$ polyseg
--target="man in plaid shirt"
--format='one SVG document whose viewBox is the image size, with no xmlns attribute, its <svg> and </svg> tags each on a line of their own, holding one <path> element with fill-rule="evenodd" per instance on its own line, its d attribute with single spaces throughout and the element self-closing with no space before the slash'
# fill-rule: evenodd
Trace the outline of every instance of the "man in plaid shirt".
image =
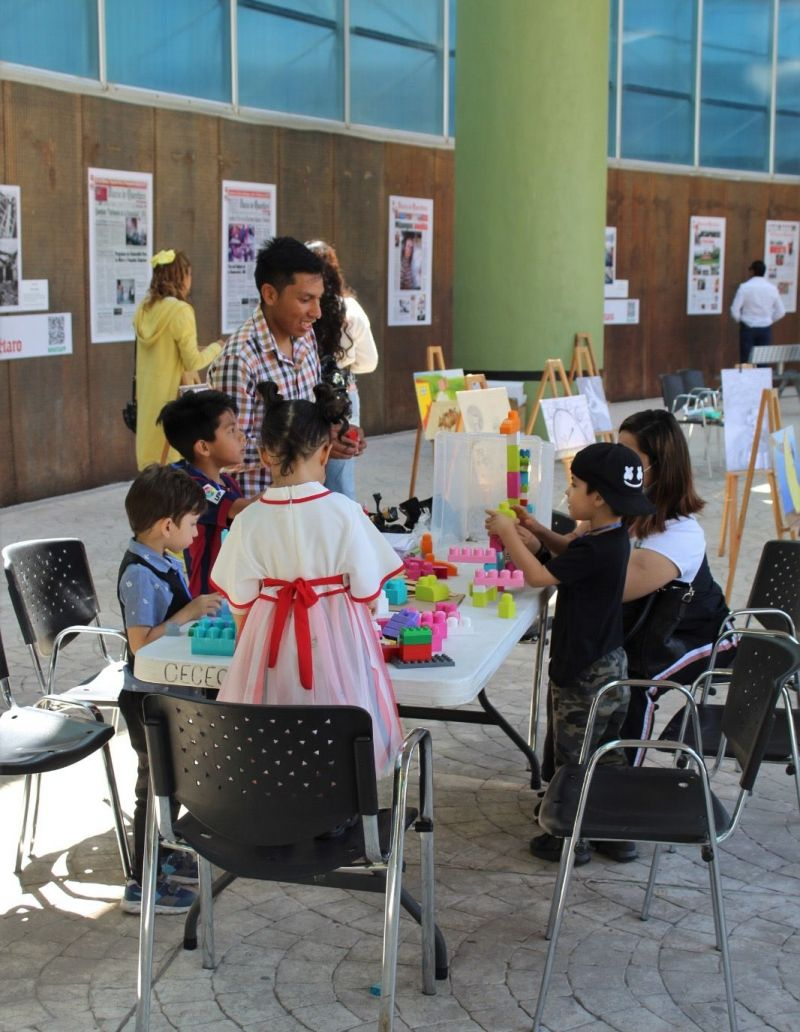
<svg viewBox="0 0 800 1032">
<path fill-rule="evenodd" d="M 244 471 L 235 475 L 246 497 L 260 494 L 270 484 L 270 471 L 260 464 L 257 448 L 264 416 L 264 406 L 256 385 L 267 380 L 275 382 L 284 398 L 314 400 L 313 388 L 322 379 L 313 325 L 320 316 L 320 300 L 323 294 L 322 263 L 320 258 L 293 237 L 275 237 L 258 252 L 254 279 L 262 301 L 243 325 L 230 337 L 221 354 L 208 370 L 208 385 L 233 397 L 237 402 L 240 428 L 245 437 Z M 331 456 L 337 458 L 350 458 L 359 452 L 359 446 L 350 440 L 333 437 Z"/>
</svg>

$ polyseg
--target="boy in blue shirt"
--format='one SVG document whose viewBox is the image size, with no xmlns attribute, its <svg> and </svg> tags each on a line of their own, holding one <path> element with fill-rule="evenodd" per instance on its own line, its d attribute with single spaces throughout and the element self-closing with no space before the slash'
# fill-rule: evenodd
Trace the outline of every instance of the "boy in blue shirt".
<svg viewBox="0 0 800 1032">
<path fill-rule="evenodd" d="M 182 396 L 164 406 L 158 420 L 170 445 L 181 454 L 182 460 L 173 465 L 188 474 L 200 487 L 205 497 L 207 507 L 198 522 L 198 533 L 184 553 L 190 592 L 194 596 L 210 592 L 209 576 L 221 545 L 222 535 L 233 519 L 250 502 L 243 497 L 237 482 L 221 469 L 241 464 L 244 455 L 245 439 L 238 427 L 236 402 L 228 395 L 211 389 L 186 391 Z"/>
<path fill-rule="evenodd" d="M 509 558 L 523 573 L 527 584 L 535 587 L 558 586 L 551 636 L 548 706 L 552 719 L 556 767 L 578 763 L 591 705 L 597 690 L 609 681 L 627 678 L 627 658 L 623 647 L 622 596 L 631 546 L 623 517 L 645 515 L 656 511 L 643 492 L 644 471 L 638 454 L 620 444 L 596 443 L 583 449 L 573 458 L 568 496 L 569 514 L 582 525 L 574 538 L 564 539 L 559 554 L 545 558 L 541 543 L 528 529 L 519 533 L 515 519 L 491 512 L 486 522 L 488 533 L 498 535 Z M 625 686 L 605 695 L 598 711 L 591 749 L 618 738 L 628 706 L 629 689 Z M 559 861 L 563 839 L 541 834 L 530 841 L 531 852 L 540 859 Z M 596 848 L 622 863 L 637 858 L 634 843 L 601 841 Z M 575 846 L 576 865 L 590 861 L 589 844 L 581 841 Z M 621 752 L 611 752 L 604 759 L 608 762 L 627 763 Z"/>
<path fill-rule="evenodd" d="M 133 534 L 120 566 L 118 581 L 118 594 L 128 645 L 128 663 L 125 688 L 120 692 L 119 706 L 128 728 L 130 742 L 137 754 L 138 766 L 135 789 L 133 871 L 134 879 L 126 885 L 121 905 L 124 912 L 139 913 L 141 906 L 141 887 L 149 772 L 142 706 L 144 698 L 157 689 L 134 679 L 131 659 L 140 648 L 168 633 L 169 625 L 180 625 L 216 612 L 220 604 L 219 594 L 206 594 L 191 598 L 180 564 L 167 550 L 179 552 L 189 546 L 197 533 L 197 523 L 205 508 L 205 498 L 202 490 L 187 474 L 172 467 L 153 464 L 145 468 L 134 481 L 125 499 L 125 507 Z M 186 853 L 176 852 L 160 859 L 161 876 L 156 886 L 156 913 L 185 913 L 194 901 L 196 894 L 171 883 L 197 881 L 196 864 Z"/>
</svg>

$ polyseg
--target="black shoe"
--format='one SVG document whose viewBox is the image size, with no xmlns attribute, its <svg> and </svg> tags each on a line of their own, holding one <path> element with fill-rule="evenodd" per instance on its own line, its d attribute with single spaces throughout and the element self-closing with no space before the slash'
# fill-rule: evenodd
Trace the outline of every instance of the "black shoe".
<svg viewBox="0 0 800 1032">
<path fill-rule="evenodd" d="M 637 859 L 639 855 L 635 843 L 628 841 L 593 841 L 591 844 L 598 852 L 620 863 L 626 863 L 631 862 Z"/>
<path fill-rule="evenodd" d="M 537 858 L 553 862 L 560 862 L 564 839 L 544 833 L 531 839 L 529 846 L 531 854 Z M 591 852 L 588 842 L 580 839 L 574 847 L 575 856 L 574 865 L 579 867 L 591 861 Z"/>
</svg>

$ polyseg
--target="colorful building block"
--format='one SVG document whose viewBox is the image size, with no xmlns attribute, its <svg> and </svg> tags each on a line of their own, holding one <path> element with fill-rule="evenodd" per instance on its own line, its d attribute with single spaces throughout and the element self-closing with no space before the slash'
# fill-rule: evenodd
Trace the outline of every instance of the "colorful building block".
<svg viewBox="0 0 800 1032">
<path fill-rule="evenodd" d="M 392 665 L 401 668 L 408 668 L 445 667 L 455 666 L 453 659 L 441 652 L 427 660 L 405 661 L 398 657 L 393 657 L 390 661 Z"/>
<path fill-rule="evenodd" d="M 415 596 L 418 600 L 432 602 L 443 601 L 449 597 L 449 589 L 447 585 L 436 578 L 433 574 L 422 576 L 417 580 L 415 588 Z"/>
<path fill-rule="evenodd" d="M 473 606 L 484 608 L 487 606 L 489 600 L 488 593 L 488 589 L 482 585 L 472 585 L 470 592 Z"/>
<path fill-rule="evenodd" d="M 482 565 L 485 563 L 496 563 L 497 556 L 495 548 L 469 547 L 450 547 L 448 553 L 448 561 L 452 563 L 470 563 Z"/>
<path fill-rule="evenodd" d="M 506 619 L 512 619 L 516 617 L 516 604 L 512 594 L 504 592 L 499 602 L 497 612 L 498 617 Z"/>
<path fill-rule="evenodd" d="M 435 607 L 435 612 L 444 612 L 448 618 L 453 615 L 458 621 L 459 615 L 458 605 L 453 602 L 438 602 Z"/>
<path fill-rule="evenodd" d="M 412 645 L 419 644 L 430 644 L 432 641 L 432 629 L 421 625 L 417 627 L 408 627 L 401 629 L 398 641 L 402 644 Z M 420 614 L 422 616 L 429 614 Z"/>
<path fill-rule="evenodd" d="M 400 659 L 405 663 L 427 660 L 431 659 L 433 654 L 431 642 L 423 644 L 401 644 L 400 649 Z"/>
<path fill-rule="evenodd" d="M 400 577 L 389 579 L 385 584 L 383 590 L 390 605 L 401 605 L 408 600 L 408 590 L 404 579 Z"/>
<path fill-rule="evenodd" d="M 473 630 L 471 618 L 464 616 L 459 619 L 451 616 L 447 618 L 448 632 L 448 637 L 454 637 L 464 635 L 472 634 Z"/>
<path fill-rule="evenodd" d="M 383 634 L 385 638 L 398 639 L 403 628 L 419 626 L 420 620 L 420 613 L 416 610 L 408 608 L 393 613 L 389 620 L 383 627 Z"/>
<path fill-rule="evenodd" d="M 479 585 L 484 585 L 488 588 L 494 587 L 507 591 L 521 590 L 524 586 L 524 578 L 521 570 L 490 570 L 476 571 L 473 583 Z"/>
<path fill-rule="evenodd" d="M 433 553 L 433 548 L 432 535 L 428 532 L 422 534 L 420 542 L 420 551 L 423 556 L 427 557 L 428 555 Z"/>
<path fill-rule="evenodd" d="M 233 618 L 229 617 L 205 617 L 190 627 L 187 634 L 191 637 L 191 654 L 199 654 L 232 656 L 235 648 L 236 630 Z"/>
</svg>

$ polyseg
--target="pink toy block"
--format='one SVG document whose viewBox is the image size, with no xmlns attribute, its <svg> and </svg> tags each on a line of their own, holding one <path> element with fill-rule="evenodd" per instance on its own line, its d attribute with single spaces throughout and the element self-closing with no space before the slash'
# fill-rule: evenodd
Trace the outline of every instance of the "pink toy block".
<svg viewBox="0 0 800 1032">
<path fill-rule="evenodd" d="M 520 476 L 519 472 L 507 472 L 507 492 L 508 498 L 512 499 L 519 498 L 520 490 Z"/>
<path fill-rule="evenodd" d="M 457 604 L 453 602 L 440 602 L 435 605 L 436 612 L 444 612 L 448 618 L 454 615 L 458 620 L 459 612 Z"/>
<path fill-rule="evenodd" d="M 473 584 L 484 586 L 488 588 L 497 588 L 507 591 L 521 590 L 524 586 L 524 578 L 521 570 L 477 570 L 474 576 Z"/>
<path fill-rule="evenodd" d="M 455 563 L 473 563 L 482 565 L 487 562 L 496 562 L 496 549 L 492 547 L 488 548 L 474 547 L 450 547 L 448 554 L 448 561 Z"/>
</svg>

